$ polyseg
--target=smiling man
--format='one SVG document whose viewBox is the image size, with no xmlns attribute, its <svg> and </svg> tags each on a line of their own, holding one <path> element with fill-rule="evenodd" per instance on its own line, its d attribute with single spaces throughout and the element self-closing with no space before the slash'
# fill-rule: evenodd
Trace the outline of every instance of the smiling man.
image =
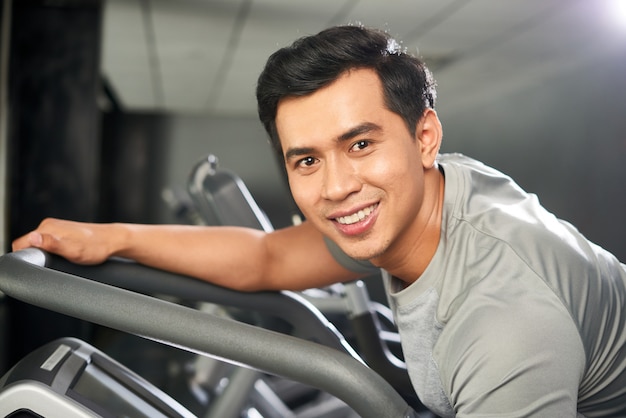
<svg viewBox="0 0 626 418">
<path fill-rule="evenodd" d="M 305 216 L 316 228 L 342 248 L 345 253 L 356 259 L 368 260 L 410 283 L 419 277 L 437 247 L 443 195 L 443 177 L 435 163 L 442 135 L 441 126 L 433 109 L 426 109 L 412 135 L 401 116 L 386 108 L 382 85 L 375 70 L 357 68 L 346 71 L 334 82 L 311 95 L 285 98 L 279 105 L 276 117 L 276 127 L 284 153 L 289 182 L 293 197 Z"/>
<path fill-rule="evenodd" d="M 98 263 L 116 254 L 152 266 L 192 276 L 240 290 L 277 289 L 306 289 L 354 279 L 382 267 L 412 383 L 422 402 L 440 416 L 555 417 L 583 415 L 590 417 L 626 416 L 626 336 L 625 332 L 626 266 L 540 206 L 536 197 L 521 190 L 509 177 L 463 155 L 439 155 L 443 129 L 434 109 L 435 93 L 434 81 L 422 62 L 398 49 L 398 44 L 385 33 L 356 26 L 332 27 L 273 53 L 259 79 L 257 90 L 259 114 L 272 142 L 283 155 L 292 195 L 307 219 L 303 224 L 269 233 L 242 228 L 165 225 L 89 224 L 53 219 L 44 220 L 36 230 L 14 241 L 14 249 L 37 246 L 79 263 Z"/>
</svg>

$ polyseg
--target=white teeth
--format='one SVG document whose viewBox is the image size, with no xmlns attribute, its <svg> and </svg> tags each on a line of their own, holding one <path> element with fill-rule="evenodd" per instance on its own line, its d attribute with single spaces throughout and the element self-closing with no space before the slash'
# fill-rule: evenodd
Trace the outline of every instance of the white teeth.
<svg viewBox="0 0 626 418">
<path fill-rule="evenodd" d="M 339 224 L 348 225 L 353 224 L 360 221 L 364 219 L 372 213 L 376 206 L 375 204 L 371 206 L 363 209 L 351 215 L 339 217 L 335 219 Z"/>
</svg>

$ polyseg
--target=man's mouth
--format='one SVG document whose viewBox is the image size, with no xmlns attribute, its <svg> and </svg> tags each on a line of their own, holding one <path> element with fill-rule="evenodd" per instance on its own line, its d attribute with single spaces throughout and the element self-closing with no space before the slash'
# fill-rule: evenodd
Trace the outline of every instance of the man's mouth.
<svg viewBox="0 0 626 418">
<path fill-rule="evenodd" d="M 339 217 L 335 218 L 338 223 L 344 225 L 349 225 L 354 224 L 363 220 L 369 216 L 376 208 L 377 204 L 375 204 L 360 210 L 353 214 Z"/>
</svg>

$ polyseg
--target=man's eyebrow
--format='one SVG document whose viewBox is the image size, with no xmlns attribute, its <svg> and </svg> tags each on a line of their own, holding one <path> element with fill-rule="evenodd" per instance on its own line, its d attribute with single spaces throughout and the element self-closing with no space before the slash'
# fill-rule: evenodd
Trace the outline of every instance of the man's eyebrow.
<svg viewBox="0 0 626 418">
<path fill-rule="evenodd" d="M 285 160 L 288 160 L 295 157 L 305 155 L 309 155 L 313 153 L 314 152 L 314 148 L 310 147 L 295 147 L 297 148 L 292 148 L 288 149 L 285 153 Z"/>
<path fill-rule="evenodd" d="M 382 127 L 374 123 L 369 122 L 365 122 L 354 127 L 342 134 L 337 138 L 339 142 L 343 142 L 354 138 L 360 135 L 371 132 L 376 131 L 381 131 Z"/>
</svg>

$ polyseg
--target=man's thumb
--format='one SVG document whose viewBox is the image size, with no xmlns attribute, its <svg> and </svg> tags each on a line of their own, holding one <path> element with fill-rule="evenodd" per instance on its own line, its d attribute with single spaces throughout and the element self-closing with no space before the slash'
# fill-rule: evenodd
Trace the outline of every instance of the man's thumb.
<svg viewBox="0 0 626 418">
<path fill-rule="evenodd" d="M 41 233 L 37 232 L 30 232 L 28 240 L 30 245 L 34 247 L 41 247 L 43 244 L 43 237 Z"/>
</svg>

